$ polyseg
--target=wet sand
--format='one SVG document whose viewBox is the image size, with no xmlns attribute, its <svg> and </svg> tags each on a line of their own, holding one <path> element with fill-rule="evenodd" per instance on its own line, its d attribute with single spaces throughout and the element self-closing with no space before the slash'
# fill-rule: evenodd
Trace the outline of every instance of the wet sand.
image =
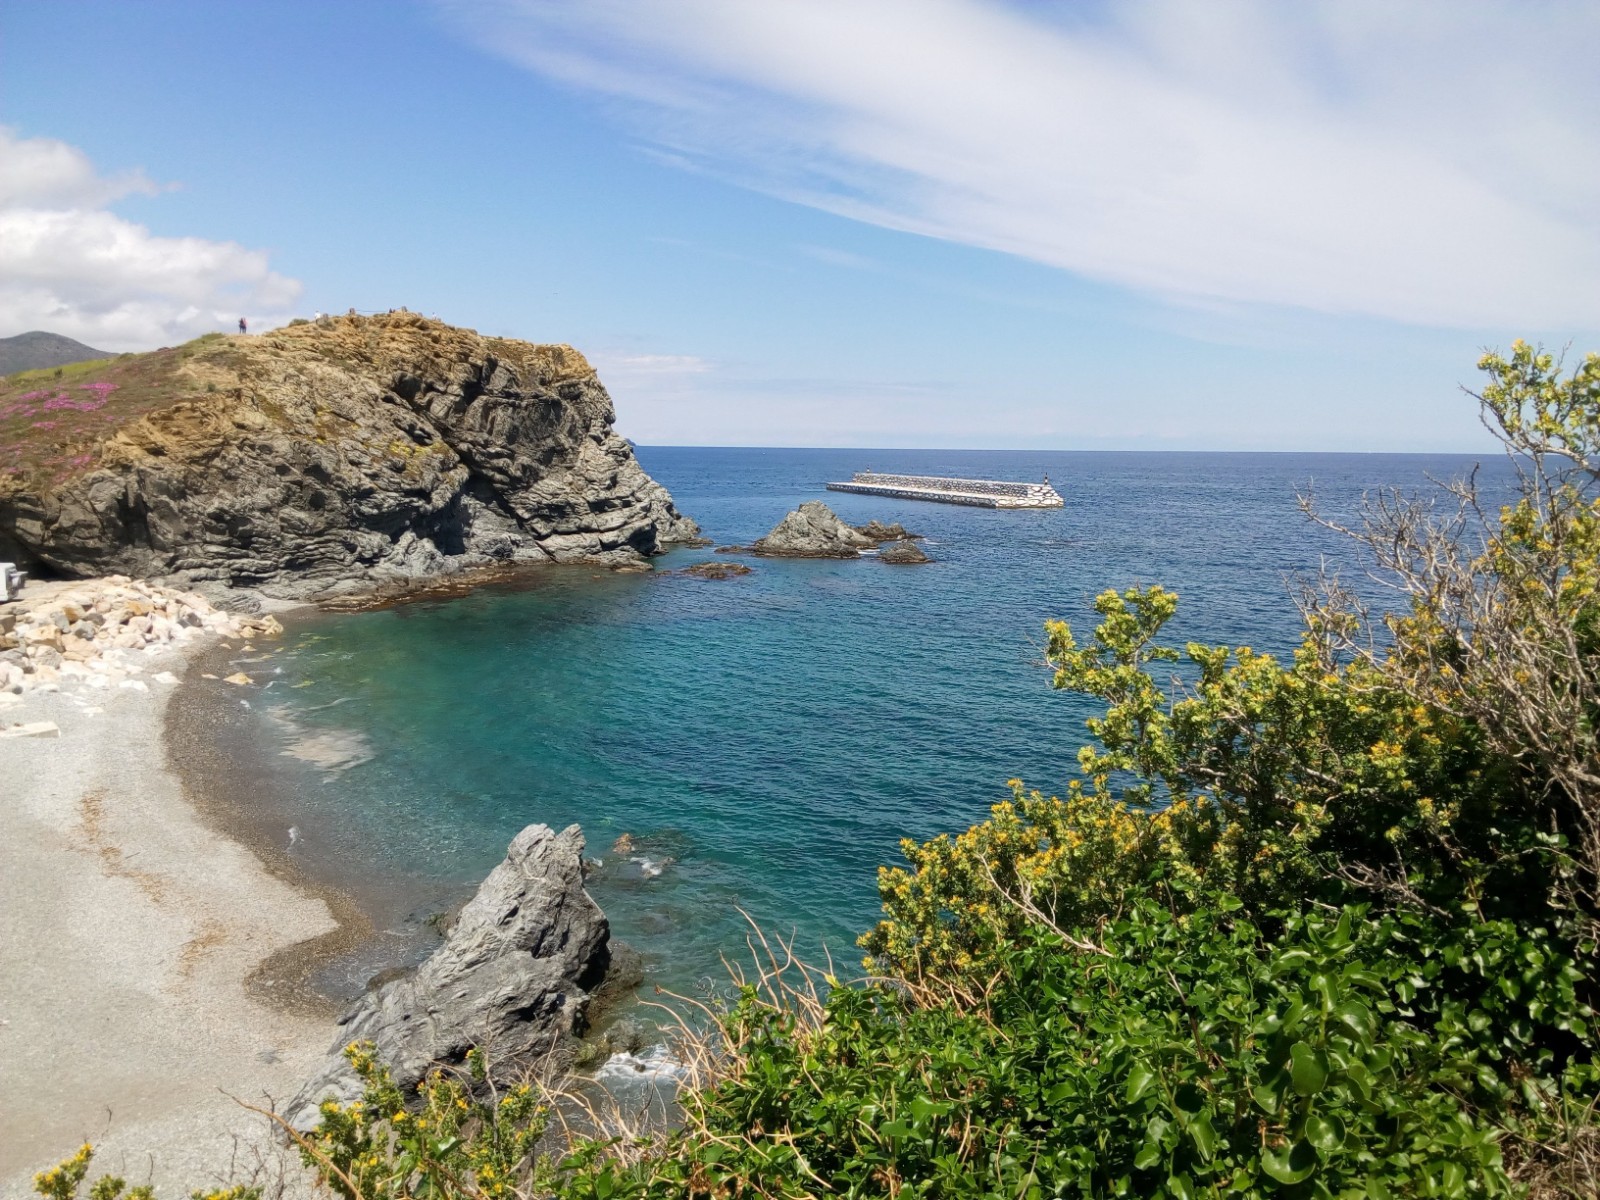
<svg viewBox="0 0 1600 1200">
<path fill-rule="evenodd" d="M 0 1129 L 0 1196 L 30 1196 L 32 1175 L 90 1141 L 98 1147 L 91 1177 L 110 1171 L 169 1195 L 251 1177 L 270 1186 L 300 1177 L 297 1158 L 278 1147 L 265 1120 L 241 1107 L 234 1098 L 265 1107 L 291 1097 L 327 1049 L 333 1029 L 331 1007 L 309 991 L 278 982 L 295 974 L 272 966 L 303 961 L 307 952 L 362 935 L 354 920 L 341 929 L 327 899 L 299 887 L 205 817 L 169 755 L 162 729 L 170 711 L 177 716 L 208 699 L 193 678 L 146 693 L 114 689 L 32 694 L 0 708 L 0 722 L 53 721 L 60 738 L 0 740 L 0 799 L 6 830 L 0 841 Z M 176 654 L 150 668 L 184 672 L 184 659 Z M 185 768 L 192 778 L 205 764 L 190 762 Z"/>
</svg>

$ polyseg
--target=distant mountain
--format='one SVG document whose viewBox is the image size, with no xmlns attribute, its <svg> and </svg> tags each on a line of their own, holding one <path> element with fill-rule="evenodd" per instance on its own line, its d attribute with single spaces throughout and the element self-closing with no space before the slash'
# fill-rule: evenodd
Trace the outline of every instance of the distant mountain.
<svg viewBox="0 0 1600 1200">
<path fill-rule="evenodd" d="M 92 348 L 68 337 L 42 331 L 32 331 L 6 338 L 0 338 L 0 377 L 22 371 L 61 366 L 88 360 L 113 357 L 113 353 Z"/>
</svg>

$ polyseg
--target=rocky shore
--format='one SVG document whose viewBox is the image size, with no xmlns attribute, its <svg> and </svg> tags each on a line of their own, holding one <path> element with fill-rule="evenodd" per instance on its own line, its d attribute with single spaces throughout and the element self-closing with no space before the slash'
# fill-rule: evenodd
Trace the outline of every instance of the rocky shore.
<svg viewBox="0 0 1600 1200">
<path fill-rule="evenodd" d="M 35 689 L 79 685 L 86 688 L 148 691 L 151 683 L 167 686 L 178 681 L 170 671 L 153 670 L 153 657 L 210 637 L 244 641 L 278 636 L 282 628 L 273 616 L 237 614 L 218 609 L 203 596 L 121 576 L 93 580 L 30 583 L 18 600 L 0 606 L 0 694 L 19 696 Z M 0 708 L 0 733 L 5 710 Z"/>
<path fill-rule="evenodd" d="M 634 570 L 673 545 L 705 544 L 613 428 L 612 402 L 584 357 L 573 349 L 490 338 L 404 313 L 305 322 L 253 339 L 212 336 L 175 348 L 101 362 L 46 388 L 0 380 L 0 555 L 34 574 L 19 599 L 0 604 L 0 783 L 9 828 L 0 849 L 0 1104 L 13 1135 L 0 1138 L 0 1196 L 27 1195 L 31 1172 L 93 1140 L 99 1167 L 165 1189 L 242 1180 L 299 1195 L 306 1183 L 298 1165 L 237 1100 L 314 1117 L 323 1094 L 348 1097 L 353 1081 L 337 1050 L 350 1038 L 371 1038 L 405 1081 L 482 1045 L 513 1070 L 554 1050 L 569 1054 L 610 960 L 608 923 L 584 891 L 581 833 L 526 829 L 427 963 L 368 994 L 338 1029 L 332 1054 L 324 1050 L 333 1023 L 288 1003 L 262 1004 L 261 964 L 340 928 L 325 903 L 271 873 L 253 852 L 204 824 L 163 751 L 164 721 L 190 654 L 210 643 L 250 653 L 283 630 L 263 606 L 347 602 L 466 582 L 532 564 L 581 562 Z M 254 681 L 241 670 L 214 685 L 246 687 Z"/>
<path fill-rule="evenodd" d="M 537 823 L 524 829 L 449 928 L 445 940 L 420 967 L 369 992 L 341 1020 L 323 1064 L 283 1111 L 295 1127 L 308 1130 L 318 1123 L 322 1101 L 346 1104 L 360 1097 L 362 1084 L 342 1051 L 352 1042 L 373 1042 L 377 1056 L 407 1095 L 433 1069 L 463 1065 L 469 1049 L 483 1051 L 490 1079 L 503 1086 L 535 1068 L 562 1070 L 572 1059 L 577 1037 L 585 1031 L 590 999 L 605 981 L 611 961 L 609 922 L 585 890 L 584 837 L 576 824 L 559 834 Z"/>
</svg>

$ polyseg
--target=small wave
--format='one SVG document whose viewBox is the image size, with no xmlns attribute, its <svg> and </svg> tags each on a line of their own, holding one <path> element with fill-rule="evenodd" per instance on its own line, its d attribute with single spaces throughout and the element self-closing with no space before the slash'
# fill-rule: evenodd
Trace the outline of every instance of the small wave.
<svg viewBox="0 0 1600 1200">
<path fill-rule="evenodd" d="M 655 878 L 660 876 L 668 866 L 672 865 L 675 860 L 669 857 L 654 859 L 644 856 L 633 856 L 628 859 L 629 862 L 636 864 L 640 867 L 640 873 L 647 878 Z"/>
<path fill-rule="evenodd" d="M 672 1057 L 665 1046 L 657 1045 L 649 1047 L 638 1054 L 623 1052 L 613 1053 L 595 1072 L 595 1079 L 603 1082 L 673 1080 L 683 1077 L 686 1071 L 685 1064 Z"/>
<path fill-rule="evenodd" d="M 307 707 L 301 711 L 308 713 L 319 711 L 339 705 L 349 701 L 353 697 L 347 696 L 343 696 L 334 700 L 318 705 Z"/>
</svg>

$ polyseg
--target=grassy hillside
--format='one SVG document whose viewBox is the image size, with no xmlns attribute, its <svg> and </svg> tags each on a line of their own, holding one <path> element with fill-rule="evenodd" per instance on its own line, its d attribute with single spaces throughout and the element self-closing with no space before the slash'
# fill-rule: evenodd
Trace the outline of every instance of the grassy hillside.
<svg viewBox="0 0 1600 1200">
<path fill-rule="evenodd" d="M 146 415 L 218 386 L 194 368 L 205 363 L 221 368 L 229 361 L 230 343 L 222 334 L 211 334 L 175 348 L 98 359 L 16 373 L 0 380 L 0 494 L 16 490 L 36 491 L 55 486 L 97 464 L 105 443 L 126 425 Z"/>
</svg>

